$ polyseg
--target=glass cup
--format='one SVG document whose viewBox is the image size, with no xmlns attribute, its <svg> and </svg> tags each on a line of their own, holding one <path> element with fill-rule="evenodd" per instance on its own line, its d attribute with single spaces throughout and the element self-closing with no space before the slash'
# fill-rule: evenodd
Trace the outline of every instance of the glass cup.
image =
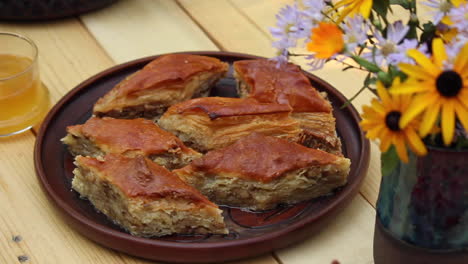
<svg viewBox="0 0 468 264">
<path fill-rule="evenodd" d="M 12 135 L 24 132 L 40 122 L 47 112 L 49 107 L 49 95 L 47 90 L 42 84 L 39 77 L 38 64 L 38 51 L 37 47 L 31 39 L 14 33 L 4 33 L 0 32 L 0 137 Z"/>
</svg>

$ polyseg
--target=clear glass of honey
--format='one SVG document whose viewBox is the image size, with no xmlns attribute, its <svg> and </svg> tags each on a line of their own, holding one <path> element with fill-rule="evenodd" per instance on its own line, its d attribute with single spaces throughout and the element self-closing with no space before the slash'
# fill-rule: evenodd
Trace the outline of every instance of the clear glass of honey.
<svg viewBox="0 0 468 264">
<path fill-rule="evenodd" d="M 24 36 L 13 33 L 0 32 L 0 137 L 8 136 L 20 133 L 26 131 L 40 122 L 47 112 L 49 108 L 49 95 L 47 89 L 43 86 L 39 77 L 38 60 L 38 51 L 37 47 L 32 40 Z"/>
</svg>

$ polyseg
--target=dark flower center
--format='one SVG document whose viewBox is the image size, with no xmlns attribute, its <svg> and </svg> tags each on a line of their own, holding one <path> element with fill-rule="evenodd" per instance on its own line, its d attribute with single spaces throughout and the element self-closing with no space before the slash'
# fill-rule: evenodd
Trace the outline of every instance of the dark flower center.
<svg viewBox="0 0 468 264">
<path fill-rule="evenodd" d="M 399 121 L 401 117 L 401 113 L 398 111 L 392 111 L 387 114 L 385 119 L 385 123 L 388 128 L 393 131 L 399 131 L 400 129 L 399 125 Z"/>
<path fill-rule="evenodd" d="M 457 72 L 453 71 L 449 70 L 451 71 L 445 71 L 443 72 L 437 77 L 436 84 L 437 89 L 440 94 L 446 97 L 453 97 L 458 95 L 463 86 L 463 82 L 461 77 Z"/>
</svg>

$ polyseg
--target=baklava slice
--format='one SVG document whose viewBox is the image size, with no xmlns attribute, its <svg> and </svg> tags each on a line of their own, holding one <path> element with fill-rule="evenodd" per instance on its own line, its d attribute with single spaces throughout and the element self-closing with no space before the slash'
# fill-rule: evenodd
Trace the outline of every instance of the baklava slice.
<svg viewBox="0 0 468 264">
<path fill-rule="evenodd" d="M 74 176 L 71 187 L 78 192 L 82 198 L 86 198 L 101 212 L 114 222 L 124 228 L 133 235 L 144 237 L 162 236 L 172 234 L 224 234 L 229 233 L 224 224 L 221 210 L 195 189 L 185 183 L 173 173 L 142 156 L 131 158 L 114 154 L 109 154 L 102 159 L 98 159 L 89 157 L 77 156 L 75 162 L 77 168 L 73 171 Z"/>
<path fill-rule="evenodd" d="M 303 73 L 299 67 L 291 63 L 283 64 L 278 67 L 276 62 L 265 59 L 260 59 L 256 60 L 250 60 L 236 61 L 234 64 L 234 74 L 238 83 L 238 92 L 242 98 L 248 97 L 253 98 L 261 102 L 275 102 L 281 104 L 287 104 L 291 106 L 293 110 L 292 117 L 300 122 L 301 127 L 304 131 L 303 144 L 310 147 L 319 149 L 336 154 L 341 154 L 341 143 L 336 133 L 335 123 L 335 119 L 332 113 L 332 107 L 330 103 L 326 98 L 326 93 L 319 93 L 311 84 L 309 80 Z"/>
<path fill-rule="evenodd" d="M 293 141 L 300 141 L 301 130 L 298 122 L 290 117 L 291 108 L 289 106 L 269 103 L 260 103 L 253 99 L 247 99 L 216 97 L 204 97 L 190 100 L 171 106 L 165 114 L 160 119 L 158 123 L 164 129 L 173 133 L 189 146 L 199 151 L 203 152 L 227 146 L 239 139 L 253 132 L 284 138 Z"/>
<path fill-rule="evenodd" d="M 202 156 L 198 152 L 184 145 L 182 141 L 172 134 L 160 128 L 153 122 L 142 118 L 129 120 L 123 119 L 117 119 L 106 117 L 102 118 L 92 117 L 84 124 L 71 126 L 67 127 L 67 136 L 62 139 L 62 142 L 68 145 L 68 148 L 72 155 L 78 155 L 96 157 L 102 156 L 109 153 L 121 154 L 130 157 L 141 155 L 145 156 L 162 166 L 171 169 L 183 167 L 194 159 Z"/>
<path fill-rule="evenodd" d="M 308 148 L 302 145 L 277 138 L 254 133 L 241 139 L 230 146 L 209 152 L 201 158 L 194 161 L 184 168 L 172 171 L 182 179 L 199 190 L 212 201 L 218 204 L 246 208 L 254 210 L 263 210 L 275 208 L 279 204 L 292 204 L 328 194 L 338 187 L 345 185 L 350 168 L 350 160 L 341 156 L 335 155 L 319 150 Z"/>
<path fill-rule="evenodd" d="M 94 115 L 99 117 L 106 116 L 129 119 L 133 118 L 142 117 L 155 120 L 171 105 L 188 99 L 197 97 L 208 96 L 210 89 L 220 78 L 224 76 L 228 69 L 228 64 L 211 57 L 186 54 L 170 54 L 159 57 L 145 66 L 143 69 L 129 76 L 97 101 L 93 109 Z"/>
</svg>

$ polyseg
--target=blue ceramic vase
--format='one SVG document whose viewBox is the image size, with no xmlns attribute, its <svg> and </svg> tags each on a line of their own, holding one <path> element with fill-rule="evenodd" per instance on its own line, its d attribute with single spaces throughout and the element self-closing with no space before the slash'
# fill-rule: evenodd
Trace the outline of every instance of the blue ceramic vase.
<svg viewBox="0 0 468 264">
<path fill-rule="evenodd" d="M 468 152 L 434 148 L 429 148 L 428 156 L 418 157 L 411 153 L 408 164 L 401 162 L 396 156 L 394 149 L 382 154 L 382 178 L 377 206 L 376 227 L 374 242 L 374 256 L 376 264 L 391 263 L 410 263 L 414 264 L 445 263 L 468 263 Z"/>
</svg>

